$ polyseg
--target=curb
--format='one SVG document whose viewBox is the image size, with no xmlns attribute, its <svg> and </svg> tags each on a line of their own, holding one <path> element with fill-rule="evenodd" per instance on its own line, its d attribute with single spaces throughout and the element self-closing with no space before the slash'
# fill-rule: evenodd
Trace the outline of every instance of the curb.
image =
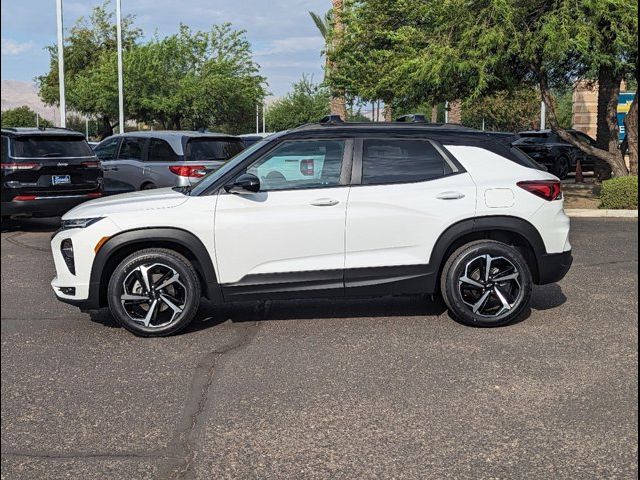
<svg viewBox="0 0 640 480">
<path fill-rule="evenodd" d="M 638 218 L 638 210 L 623 210 L 601 209 L 565 209 L 565 213 L 570 217 L 595 218 Z"/>
</svg>

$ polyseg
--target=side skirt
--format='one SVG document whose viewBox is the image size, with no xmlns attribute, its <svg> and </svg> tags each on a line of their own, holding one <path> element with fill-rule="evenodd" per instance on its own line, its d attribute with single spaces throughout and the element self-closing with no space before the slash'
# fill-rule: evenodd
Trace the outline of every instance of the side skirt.
<svg viewBox="0 0 640 480">
<path fill-rule="evenodd" d="M 434 293 L 437 273 L 433 272 L 428 265 L 411 265 L 413 266 L 379 267 L 339 270 L 332 270 L 249 275 L 237 283 L 221 285 L 225 302 L 255 300 L 311 298 L 364 297 L 386 295 L 405 295 L 425 293 Z"/>
</svg>

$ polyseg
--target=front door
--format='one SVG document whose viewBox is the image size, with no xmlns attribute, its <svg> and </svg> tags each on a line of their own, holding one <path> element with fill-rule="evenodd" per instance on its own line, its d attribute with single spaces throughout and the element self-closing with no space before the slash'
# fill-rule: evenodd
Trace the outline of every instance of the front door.
<svg viewBox="0 0 640 480">
<path fill-rule="evenodd" d="M 246 172 L 258 176 L 261 183 L 260 192 L 251 194 L 230 194 L 223 190 L 219 193 L 215 217 L 215 244 L 219 281 L 223 286 L 225 297 L 233 298 L 245 295 L 264 295 L 273 298 L 279 291 L 290 296 L 296 292 L 333 293 L 342 290 L 345 247 L 345 217 L 349 189 L 347 172 L 350 168 L 352 142 L 345 140 L 292 140 L 284 141 L 247 168 Z"/>
</svg>

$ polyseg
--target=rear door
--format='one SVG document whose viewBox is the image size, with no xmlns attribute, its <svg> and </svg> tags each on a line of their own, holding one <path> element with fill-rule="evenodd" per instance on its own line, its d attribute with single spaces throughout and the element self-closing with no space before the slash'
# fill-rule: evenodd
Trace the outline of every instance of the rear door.
<svg viewBox="0 0 640 480">
<path fill-rule="evenodd" d="M 11 139 L 9 164 L 13 165 L 12 169 L 4 169 L 5 181 L 15 190 L 27 194 L 33 193 L 53 195 L 58 194 L 83 193 L 95 191 L 101 187 L 101 178 L 102 174 L 96 156 L 82 136 L 68 135 L 52 135 L 38 134 L 16 136 Z"/>
<path fill-rule="evenodd" d="M 420 139 L 387 139 L 365 138 L 357 142 L 354 164 L 354 179 L 347 208 L 346 234 L 345 284 L 352 293 L 362 287 L 373 293 L 377 287 L 383 292 L 389 291 L 393 284 L 398 284 L 402 293 L 425 291 L 423 282 L 434 245 L 444 230 L 461 219 L 473 217 L 476 206 L 476 187 L 470 176 L 440 144 Z"/>
<path fill-rule="evenodd" d="M 145 166 L 143 182 L 150 182 L 157 187 L 166 187 L 178 185 L 178 174 L 173 171 L 180 172 L 174 168 L 181 162 L 180 157 L 166 140 L 152 137 L 149 141 L 148 154 Z"/>
</svg>

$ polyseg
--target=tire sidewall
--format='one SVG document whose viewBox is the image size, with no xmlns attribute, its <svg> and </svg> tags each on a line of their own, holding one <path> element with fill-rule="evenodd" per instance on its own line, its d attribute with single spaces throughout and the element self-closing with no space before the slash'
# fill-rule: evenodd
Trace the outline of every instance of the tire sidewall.
<svg viewBox="0 0 640 480">
<path fill-rule="evenodd" d="M 447 271 L 443 272 L 446 302 L 449 307 L 454 318 L 467 325 L 481 327 L 494 327 L 503 326 L 516 320 L 528 308 L 532 289 L 532 279 L 529 267 L 523 255 L 515 248 L 508 245 L 492 241 L 486 241 L 463 247 L 454 254 L 455 258 L 448 265 Z M 466 303 L 464 303 L 460 294 L 458 285 L 459 279 L 463 274 L 467 263 L 476 257 L 487 254 L 495 257 L 500 256 L 505 257 L 515 265 L 520 273 L 520 292 L 514 308 L 499 317 L 489 319 L 473 314 Z"/>
<path fill-rule="evenodd" d="M 201 290 L 197 274 L 187 259 L 178 254 L 158 249 L 150 249 L 134 253 L 121 262 L 114 271 L 109 281 L 107 294 L 110 311 L 117 322 L 126 329 L 140 336 L 164 336 L 174 334 L 186 327 L 196 314 L 200 301 Z M 159 328 L 149 328 L 131 319 L 123 308 L 120 298 L 123 291 L 123 281 L 130 273 L 142 264 L 161 263 L 174 269 L 180 276 L 180 281 L 184 284 L 187 296 L 184 309 L 178 318 L 166 326 Z"/>
</svg>

